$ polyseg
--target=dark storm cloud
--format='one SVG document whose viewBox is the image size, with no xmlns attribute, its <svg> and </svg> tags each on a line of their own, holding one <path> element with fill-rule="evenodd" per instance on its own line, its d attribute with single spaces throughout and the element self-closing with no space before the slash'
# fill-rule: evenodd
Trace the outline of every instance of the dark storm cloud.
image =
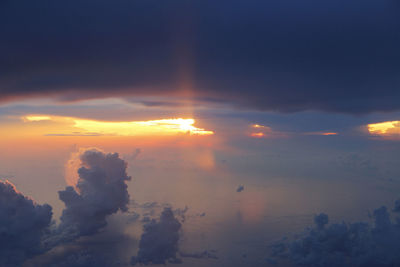
<svg viewBox="0 0 400 267">
<path fill-rule="evenodd" d="M 315 226 L 307 230 L 297 239 L 293 241 L 284 240 L 273 245 L 273 256 L 288 259 L 297 266 L 356 266 L 360 267 L 377 266 L 399 266 L 400 262 L 400 256 L 398 252 L 400 248 L 400 218 L 398 217 L 394 223 L 391 219 L 390 214 L 384 205 L 373 212 L 374 226 L 364 222 L 351 223 L 329 224 L 329 217 L 325 214 L 316 215 L 314 220 Z M 399 199 L 395 204 L 394 212 L 398 212 Z M 271 263 L 275 260 L 268 259 Z"/>
<path fill-rule="evenodd" d="M 171 96 L 183 89 L 193 89 L 192 96 L 202 101 L 220 101 L 264 110 L 295 111 L 312 109 L 355 113 L 400 110 L 399 72 L 400 68 L 398 4 L 393 0 L 374 1 L 370 0 L 287 1 L 212 1 L 208 0 L 132 1 L 121 0 L 113 1 L 96 0 L 80 1 L 21 1 L 3 1 L 0 5 L 0 58 L 0 100 L 4 101 L 17 98 L 38 95 L 52 95 L 65 100 L 121 95 L 148 95 Z"/>
<path fill-rule="evenodd" d="M 41 205 L 37 204 L 32 200 L 18 192 L 14 186 L 7 181 L 0 181 L 0 266 L 9 267 L 20 266 L 25 260 L 42 253 L 46 250 L 42 245 L 42 239 L 50 224 L 52 215 L 52 209 L 48 204 Z"/>
</svg>

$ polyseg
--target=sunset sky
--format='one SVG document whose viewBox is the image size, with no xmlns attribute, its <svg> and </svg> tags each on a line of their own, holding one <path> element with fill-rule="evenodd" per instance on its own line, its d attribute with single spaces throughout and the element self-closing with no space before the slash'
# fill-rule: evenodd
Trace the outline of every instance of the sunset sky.
<svg viewBox="0 0 400 267">
<path fill-rule="evenodd" d="M 400 4 L 393 0 L 328 0 L 324 1 L 302 0 L 233 0 L 229 1 L 191 0 L 103 0 L 37 1 L 0 1 L 0 267 L 36 266 L 103 267 L 163 264 L 195 267 L 284 266 L 400 266 L 400 228 L 395 219 L 400 208 L 400 173 Z"/>
</svg>

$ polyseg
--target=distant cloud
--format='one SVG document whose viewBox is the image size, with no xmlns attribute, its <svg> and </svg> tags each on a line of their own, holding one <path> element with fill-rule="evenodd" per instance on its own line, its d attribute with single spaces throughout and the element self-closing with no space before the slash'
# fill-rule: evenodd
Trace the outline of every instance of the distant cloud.
<svg viewBox="0 0 400 267">
<path fill-rule="evenodd" d="M 23 195 L 17 191 L 14 185 L 7 181 L 0 181 L 0 266 L 7 267 L 21 266 L 24 261 L 36 255 L 43 253 L 46 249 L 42 244 L 43 236 L 50 225 L 52 214 L 52 209 L 48 204 L 41 205 L 37 204 L 31 199 Z"/>
<path fill-rule="evenodd" d="M 142 149 L 138 148 L 136 148 L 133 152 L 123 157 L 127 160 L 136 160 L 138 156 L 142 153 Z"/>
<path fill-rule="evenodd" d="M 188 258 L 205 259 L 218 259 L 218 257 L 215 250 L 205 250 L 201 252 L 180 252 L 180 256 L 184 258 Z"/>
<path fill-rule="evenodd" d="M 400 217 L 394 223 L 390 218 L 390 214 L 385 206 L 383 206 L 373 211 L 374 225 L 365 222 L 329 224 L 328 214 L 322 214 L 315 216 L 314 220 L 315 226 L 306 230 L 296 239 L 292 241 L 285 239 L 273 245 L 270 262 L 280 258 L 289 260 L 294 264 L 298 266 L 322 266 L 327 267 L 331 266 L 356 267 L 381 266 L 400 266 Z M 399 212 L 399 206 L 400 200 L 397 200 L 395 207 L 394 212 Z"/>
<path fill-rule="evenodd" d="M 181 263 L 181 260 L 177 256 L 178 250 L 179 232 L 181 228 L 181 224 L 175 217 L 173 211 L 169 208 L 164 208 L 159 220 L 152 220 L 143 226 L 144 232 L 141 237 L 139 244 L 139 250 L 137 256 L 132 257 L 131 261 L 131 265 L 142 264 L 148 265 L 149 264 L 166 264 L 167 262 L 172 263 Z"/>
<path fill-rule="evenodd" d="M 244 186 L 243 185 L 239 185 L 237 189 L 236 188 L 236 192 L 242 192 L 244 190 Z"/>
</svg>

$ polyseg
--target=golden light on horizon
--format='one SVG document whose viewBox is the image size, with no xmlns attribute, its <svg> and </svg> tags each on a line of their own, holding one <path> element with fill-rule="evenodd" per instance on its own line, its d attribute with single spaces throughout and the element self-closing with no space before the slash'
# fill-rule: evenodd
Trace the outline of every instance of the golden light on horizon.
<svg viewBox="0 0 400 267">
<path fill-rule="evenodd" d="M 368 124 L 368 129 L 369 133 L 379 135 L 389 134 L 392 133 L 396 133 L 400 134 L 400 121 L 389 121 L 385 122 L 371 124 Z"/>
<path fill-rule="evenodd" d="M 267 128 L 269 127 L 258 124 L 253 124 L 252 127 L 255 128 Z"/>
<path fill-rule="evenodd" d="M 267 133 L 270 136 L 272 132 L 272 130 L 270 127 L 259 124 L 253 124 L 249 126 L 253 129 L 251 133 L 250 132 L 250 137 L 255 138 L 262 138 L 267 137 Z"/>
<path fill-rule="evenodd" d="M 372 135 L 378 136 L 389 137 L 399 137 L 400 135 L 400 121 L 385 121 L 387 122 L 376 123 L 367 125 L 368 132 Z"/>
<path fill-rule="evenodd" d="M 334 132 L 324 132 L 320 134 L 326 136 L 336 135 L 339 133 Z"/>
<path fill-rule="evenodd" d="M 24 122 L 50 121 L 64 125 L 69 125 L 69 131 L 57 129 L 58 132 L 49 132 L 44 135 L 63 136 L 72 135 L 93 136 L 98 135 L 121 136 L 129 136 L 174 135 L 178 134 L 197 135 L 213 135 L 215 132 L 194 126 L 196 122 L 193 118 L 178 118 L 154 120 L 142 121 L 102 121 L 70 117 L 43 115 L 29 115 L 22 117 Z M 54 128 L 48 130 L 50 131 L 54 131 Z"/>
</svg>

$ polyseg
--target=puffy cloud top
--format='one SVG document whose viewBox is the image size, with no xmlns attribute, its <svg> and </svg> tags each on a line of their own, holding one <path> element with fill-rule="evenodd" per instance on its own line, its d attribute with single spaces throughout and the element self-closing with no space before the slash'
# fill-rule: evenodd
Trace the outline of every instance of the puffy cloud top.
<svg viewBox="0 0 400 267">
<path fill-rule="evenodd" d="M 64 202 L 66 207 L 62 212 L 60 229 L 80 235 L 90 235 L 97 232 L 106 225 L 106 217 L 118 211 L 127 211 L 127 206 L 129 202 L 129 196 L 126 182 L 132 178 L 126 174 L 126 170 L 127 166 L 126 162 L 119 157 L 118 153 L 105 153 L 96 149 L 92 149 L 82 152 L 80 158 L 82 167 L 78 169 L 79 178 L 75 188 L 70 186 L 64 190 L 59 192 L 60 199 Z"/>
</svg>

